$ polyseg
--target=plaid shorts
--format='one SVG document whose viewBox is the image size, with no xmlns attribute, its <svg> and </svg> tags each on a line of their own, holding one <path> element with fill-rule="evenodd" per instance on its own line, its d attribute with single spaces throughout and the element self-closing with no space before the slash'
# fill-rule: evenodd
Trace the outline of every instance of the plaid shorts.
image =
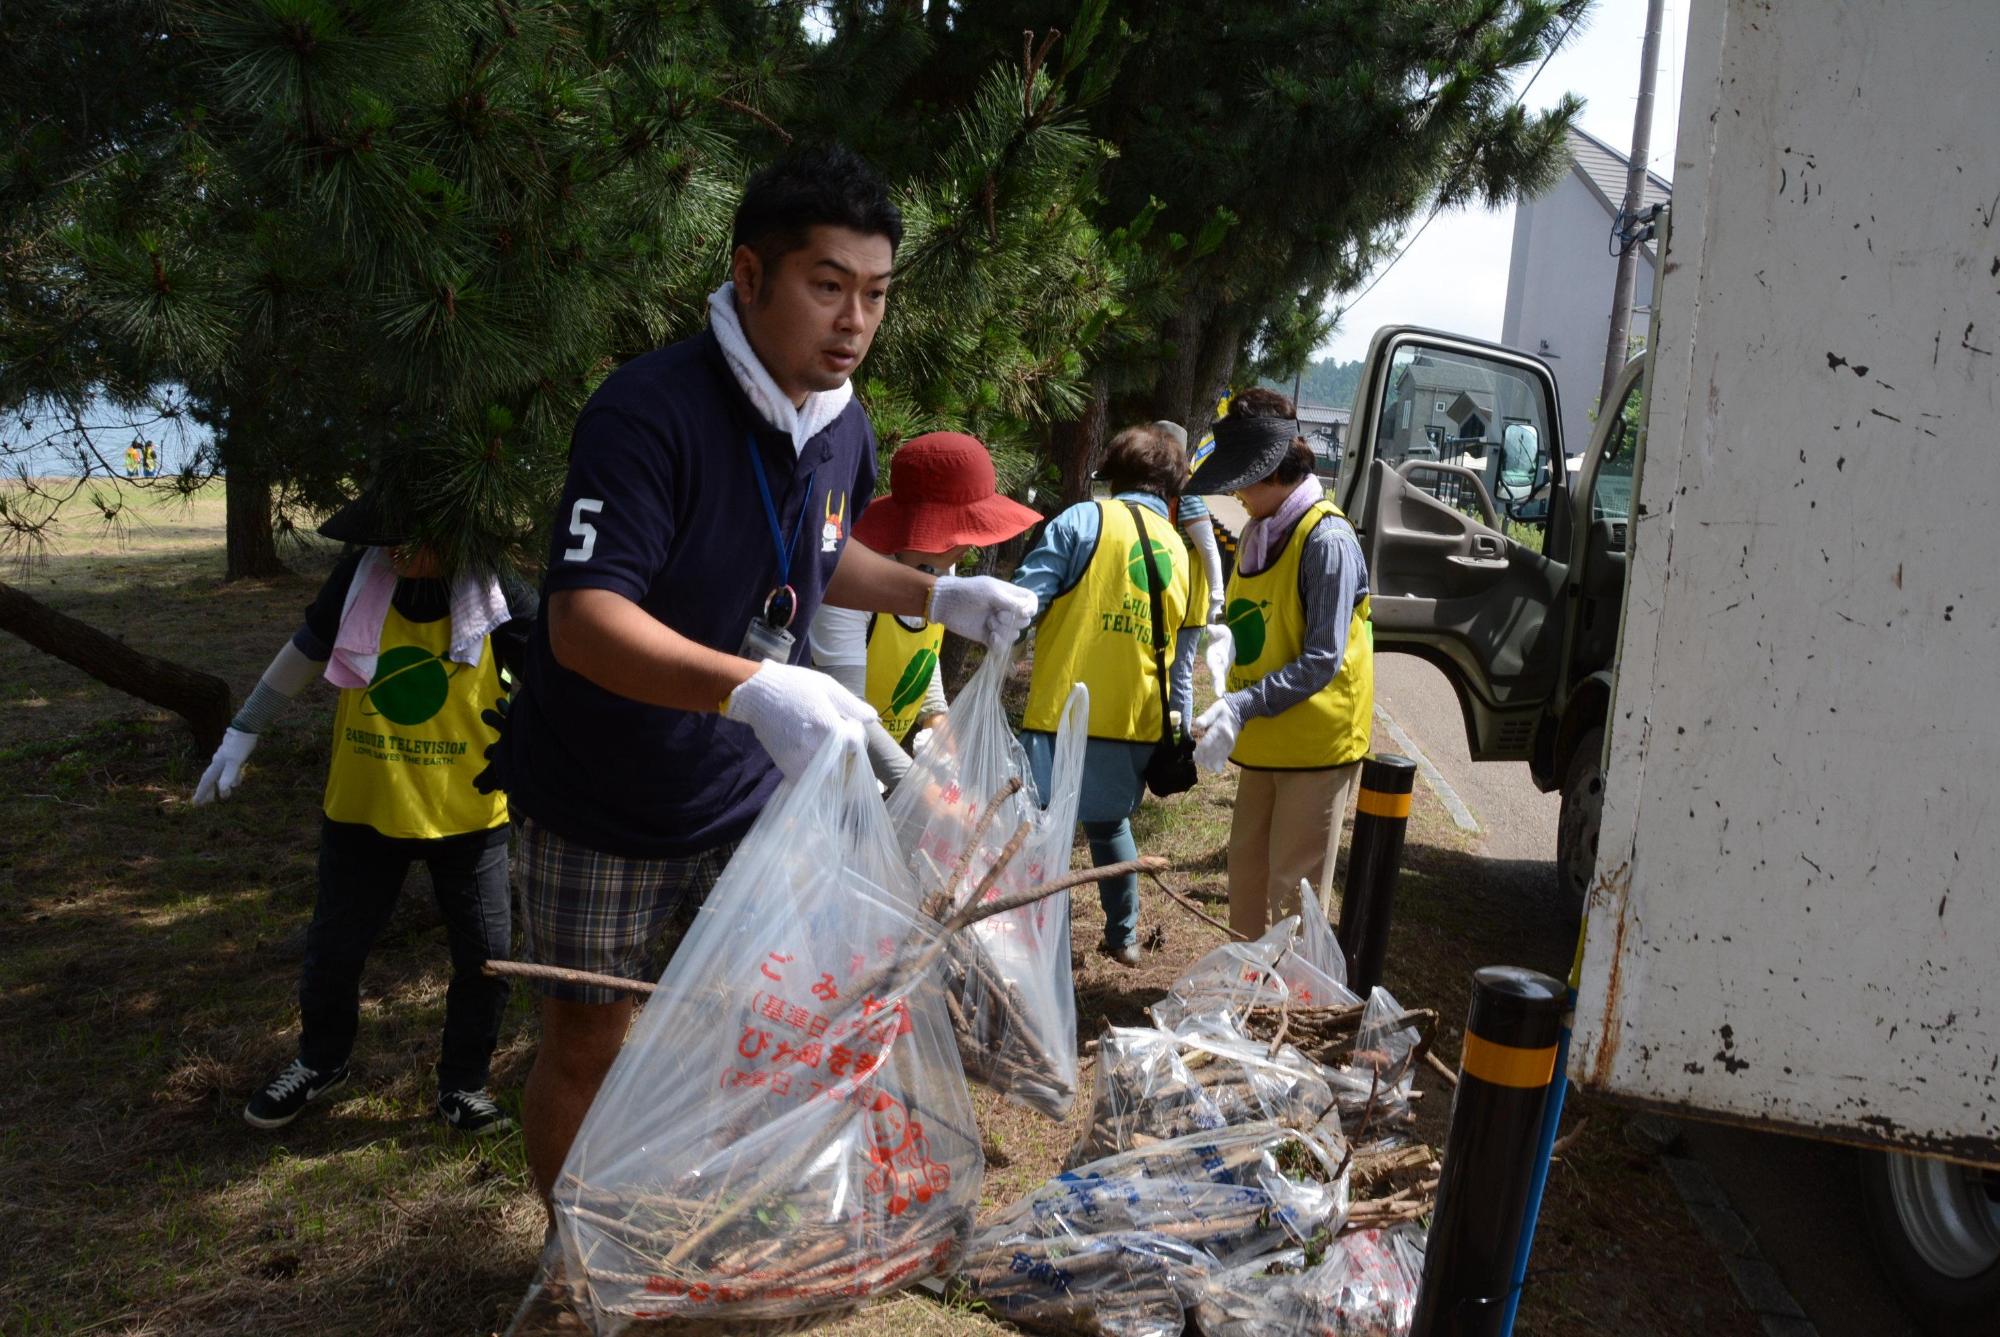
<svg viewBox="0 0 2000 1337">
<path fill-rule="evenodd" d="M 522 819 L 516 865 L 521 877 L 521 917 L 527 959 L 537 963 L 651 982 L 658 979 L 733 852 L 734 841 L 685 858 L 634 858 L 605 853 L 560 837 L 532 819 Z M 608 988 L 537 980 L 534 986 L 545 996 L 584 1003 L 611 1003 L 634 996 Z"/>
</svg>

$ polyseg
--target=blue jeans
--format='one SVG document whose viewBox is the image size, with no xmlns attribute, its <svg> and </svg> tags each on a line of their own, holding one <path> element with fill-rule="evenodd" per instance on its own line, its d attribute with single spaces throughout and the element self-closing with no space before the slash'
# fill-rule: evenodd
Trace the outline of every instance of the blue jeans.
<svg viewBox="0 0 2000 1337">
<path fill-rule="evenodd" d="M 1094 867 L 1138 857 L 1128 818 L 1144 798 L 1144 768 L 1155 744 L 1092 739 L 1086 743 L 1079 810 L 1080 823 L 1087 838 Z M 1112 948 L 1123 947 L 1136 933 L 1139 905 L 1137 874 L 1128 875 L 1099 884 L 1100 901 L 1106 917 L 1105 942 Z M 1024 731 L 1021 738 L 1038 791 L 1045 799 L 1049 793 L 1053 760 L 1053 735 Z"/>
<path fill-rule="evenodd" d="M 319 894 L 307 941 L 300 991 L 301 1014 L 300 1061 L 321 1072 L 347 1062 L 358 1030 L 360 977 L 369 952 L 389 918 L 411 862 L 427 863 L 447 933 L 454 972 L 446 996 L 442 1051 L 437 1070 L 440 1092 L 484 1088 L 509 993 L 508 981 L 481 974 L 488 958 L 506 959 L 510 950 L 511 914 L 508 879 L 508 827 L 430 840 L 387 838 L 366 825 L 324 821 L 319 853 Z"/>
<path fill-rule="evenodd" d="M 1104 940 L 1106 946 L 1116 949 L 1134 940 L 1139 916 L 1138 875 L 1128 873 L 1116 878 L 1099 883 L 1099 894 L 1106 921 Z M 1138 852 L 1128 818 L 1115 821 L 1089 821 L 1081 823 L 1089 844 L 1093 867 L 1135 859 Z"/>
</svg>

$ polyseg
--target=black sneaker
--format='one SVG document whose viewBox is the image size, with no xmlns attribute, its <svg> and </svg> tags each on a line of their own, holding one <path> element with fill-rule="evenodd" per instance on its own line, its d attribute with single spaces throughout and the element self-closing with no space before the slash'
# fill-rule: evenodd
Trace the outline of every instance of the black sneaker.
<svg viewBox="0 0 2000 1337">
<path fill-rule="evenodd" d="M 1127 968 L 1136 968 L 1142 964 L 1142 949 L 1136 941 L 1129 941 L 1121 945 L 1115 945 L 1107 941 L 1101 941 L 1097 949 L 1098 953 Z"/>
<path fill-rule="evenodd" d="M 244 1111 L 244 1118 L 251 1126 L 262 1129 L 275 1129 L 287 1125 L 309 1104 L 345 1084 L 350 1074 L 349 1064 L 344 1063 L 332 1070 L 320 1071 L 312 1069 L 295 1059 L 264 1088 L 252 1097 Z"/>
<path fill-rule="evenodd" d="M 459 1090 L 441 1093 L 437 1102 L 438 1115 L 457 1131 L 473 1136 L 483 1136 L 504 1133 L 515 1128 L 514 1121 L 505 1114 L 485 1090 Z"/>
</svg>

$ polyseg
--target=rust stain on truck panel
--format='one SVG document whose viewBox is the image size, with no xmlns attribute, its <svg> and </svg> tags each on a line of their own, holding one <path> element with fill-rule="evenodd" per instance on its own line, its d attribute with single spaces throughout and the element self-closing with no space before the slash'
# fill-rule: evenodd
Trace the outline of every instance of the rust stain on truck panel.
<svg viewBox="0 0 2000 1337">
<path fill-rule="evenodd" d="M 1820 1142 L 1846 1145 L 1870 1150 L 1897 1151 L 1941 1159 L 1975 1168 L 2000 1170 L 2000 1135 L 1943 1136 L 1919 1132 L 1881 1116 L 1829 1119 L 1813 1114 L 1801 1118 L 1777 1112 L 1757 1115 L 1699 1107 L 1690 1102 L 1623 1093 L 1605 1093 L 1620 1108 L 1643 1110 L 1764 1133 L 1778 1133 Z"/>
<path fill-rule="evenodd" d="M 1621 979 L 1625 940 L 1629 922 L 1627 911 L 1631 882 L 1630 865 L 1628 861 L 1600 878 L 1590 894 L 1595 901 L 1616 903 L 1615 929 L 1600 1032 L 1587 1085 L 1600 1090 L 1608 1086 L 1620 1039 Z"/>
</svg>

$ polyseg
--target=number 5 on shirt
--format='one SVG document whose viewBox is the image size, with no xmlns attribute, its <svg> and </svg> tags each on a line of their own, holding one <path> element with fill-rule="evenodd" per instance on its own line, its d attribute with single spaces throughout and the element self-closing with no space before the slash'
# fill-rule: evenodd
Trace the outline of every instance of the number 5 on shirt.
<svg viewBox="0 0 2000 1337">
<path fill-rule="evenodd" d="M 569 528 L 572 535 L 581 540 L 578 544 L 565 550 L 563 559 L 574 562 L 588 562 L 593 555 L 597 536 L 597 529 L 584 519 L 584 515 L 600 513 L 603 508 L 602 500 L 591 498 L 579 498 L 574 504 Z"/>
</svg>

